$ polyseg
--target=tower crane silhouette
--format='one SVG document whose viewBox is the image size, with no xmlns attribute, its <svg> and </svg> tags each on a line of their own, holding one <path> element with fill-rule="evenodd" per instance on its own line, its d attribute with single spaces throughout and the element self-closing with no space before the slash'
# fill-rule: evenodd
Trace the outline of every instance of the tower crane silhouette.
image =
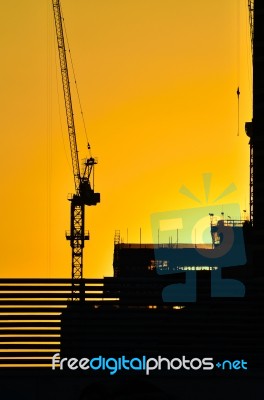
<svg viewBox="0 0 264 400">
<path fill-rule="evenodd" d="M 71 204 L 70 211 L 70 232 L 66 232 L 66 239 L 69 240 L 72 250 L 72 270 L 73 292 L 73 299 L 77 300 L 81 297 L 77 295 L 81 292 L 81 280 L 83 277 L 83 249 L 86 240 L 89 240 L 89 232 L 85 230 L 85 206 L 96 206 L 100 201 L 100 193 L 94 193 L 94 167 L 97 163 L 96 159 L 92 157 L 86 158 L 83 164 L 83 170 L 81 174 L 78 151 L 73 109 L 69 76 L 65 44 L 60 0 L 52 0 L 54 19 L 55 24 L 57 41 L 64 98 L 70 148 L 75 189 L 75 193 L 68 198 Z M 90 150 L 90 146 L 88 142 L 88 150 Z"/>
</svg>

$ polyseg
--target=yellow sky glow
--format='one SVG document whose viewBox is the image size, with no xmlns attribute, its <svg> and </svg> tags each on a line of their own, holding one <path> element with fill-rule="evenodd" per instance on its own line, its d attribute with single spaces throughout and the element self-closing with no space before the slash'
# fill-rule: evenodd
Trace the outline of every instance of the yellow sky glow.
<svg viewBox="0 0 264 400">
<path fill-rule="evenodd" d="M 101 204 L 86 209 L 86 225 L 91 237 L 84 250 L 84 277 L 112 276 L 112 262 L 115 230 L 120 229 L 123 241 L 138 242 L 141 228 L 142 242 L 152 242 L 150 215 L 155 212 L 197 207 L 193 201 L 178 191 L 183 184 L 206 204 L 203 183 L 203 173 L 212 173 L 212 178 L 208 204 L 220 194 L 230 183 L 234 183 L 237 189 L 221 200 L 228 211 L 228 203 L 237 203 L 249 212 L 249 152 L 248 139 L 244 132 L 244 124 L 252 118 L 252 91 L 250 37 L 246 0 L 191 0 L 187 2 L 176 0 L 61 0 L 88 137 L 91 143 L 93 156 L 99 157 L 95 172 L 95 189 L 101 193 Z M 0 41 L 2 52 L 0 68 L 1 78 L 1 169 L 1 277 L 71 277 L 71 249 L 64 235 L 70 224 L 70 204 L 66 198 L 74 189 L 66 122 L 53 19 L 51 0 L 1 2 Z M 87 156 L 84 128 L 73 83 L 72 94 L 80 158 Z M 236 91 L 239 84 L 240 90 L 239 117 Z"/>
</svg>

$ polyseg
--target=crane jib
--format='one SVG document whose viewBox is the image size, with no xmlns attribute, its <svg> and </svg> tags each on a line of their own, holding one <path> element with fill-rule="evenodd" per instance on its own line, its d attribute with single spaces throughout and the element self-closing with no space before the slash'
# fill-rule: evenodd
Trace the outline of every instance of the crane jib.
<svg viewBox="0 0 264 400">
<path fill-rule="evenodd" d="M 74 177 L 75 189 L 78 193 L 80 182 L 80 169 L 78 155 L 78 151 L 75 128 L 74 120 L 73 109 L 71 98 L 70 83 L 67 64 L 66 51 L 64 39 L 60 3 L 58 0 L 53 0 L 53 4 L 54 18 L 56 31 L 59 56 L 61 71 L 63 89 L 68 129 L 69 138 L 70 142 L 70 147 L 72 162 L 73 173 Z"/>
</svg>

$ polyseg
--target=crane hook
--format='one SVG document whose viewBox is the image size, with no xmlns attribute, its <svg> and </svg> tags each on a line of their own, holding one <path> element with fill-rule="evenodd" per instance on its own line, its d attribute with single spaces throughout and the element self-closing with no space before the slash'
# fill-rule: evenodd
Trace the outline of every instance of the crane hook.
<svg viewBox="0 0 264 400">
<path fill-rule="evenodd" d="M 237 92 L 238 104 L 238 131 L 237 136 L 239 136 L 239 118 L 240 120 L 239 115 L 239 102 L 240 90 L 238 85 L 237 91 L 236 94 Z"/>
</svg>

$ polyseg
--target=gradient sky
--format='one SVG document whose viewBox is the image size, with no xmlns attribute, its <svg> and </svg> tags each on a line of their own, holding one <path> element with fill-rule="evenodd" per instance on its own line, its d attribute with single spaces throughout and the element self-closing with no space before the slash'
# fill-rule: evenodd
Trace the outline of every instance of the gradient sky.
<svg viewBox="0 0 264 400">
<path fill-rule="evenodd" d="M 91 237 L 84 250 L 84 277 L 112 276 L 112 264 L 115 230 L 120 230 L 123 241 L 139 242 L 141 232 L 141 242 L 152 242 L 150 218 L 152 213 L 197 207 L 194 201 L 179 192 L 183 184 L 202 200 L 200 205 L 208 205 L 231 184 L 237 189 L 220 200 L 223 210 L 228 214 L 228 203 L 237 203 L 249 212 L 249 152 L 248 139 L 244 132 L 244 123 L 252 119 L 252 83 L 250 35 L 246 0 L 61 0 L 62 7 L 88 136 L 92 147 L 92 154 L 97 158 L 95 190 L 101 192 L 101 204 L 86 208 L 86 225 Z M 71 277 L 71 248 L 64 236 L 70 224 L 70 204 L 67 200 L 68 193 L 74 192 L 74 188 L 53 17 L 51 0 L 14 0 L 0 3 L 1 87 L 1 158 L 1 277 Z M 75 88 L 72 84 L 72 94 L 80 158 L 86 157 L 85 134 Z M 203 179 L 205 173 L 211 173 L 211 187 L 207 203 L 205 197 Z M 240 90 L 239 116 L 236 91 L 239 84 Z"/>
</svg>

